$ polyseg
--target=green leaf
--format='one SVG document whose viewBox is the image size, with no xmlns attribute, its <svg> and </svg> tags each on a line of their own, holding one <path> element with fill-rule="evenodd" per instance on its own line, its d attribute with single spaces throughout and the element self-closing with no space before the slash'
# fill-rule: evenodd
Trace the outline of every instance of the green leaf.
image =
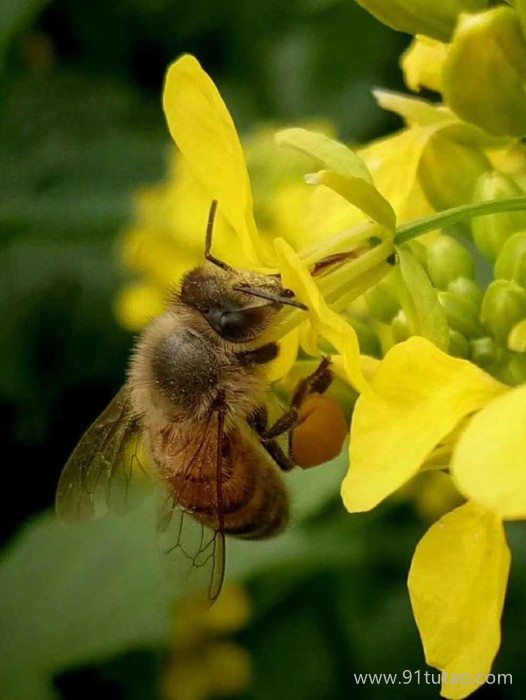
<svg viewBox="0 0 526 700">
<path fill-rule="evenodd" d="M 2 637 L 0 641 L 0 686 L 3 690 L 42 685 L 42 691 L 32 697 L 44 697 L 50 677 L 68 667 L 102 659 L 132 648 L 156 645 L 167 639 L 169 628 L 170 587 L 164 575 L 163 566 L 153 535 L 152 507 L 142 508 L 125 518 L 109 517 L 85 526 L 66 526 L 59 524 L 53 513 L 42 515 L 26 526 L 4 555 L 0 565 L 0 618 L 2 622 Z"/>
<path fill-rule="evenodd" d="M 423 336 L 432 342 L 440 349 L 447 351 L 449 344 L 449 329 L 445 314 L 441 306 L 436 292 L 423 268 L 413 253 L 406 247 L 399 247 L 397 251 L 399 262 L 399 271 L 403 282 L 400 286 L 402 307 L 407 315 L 413 334 Z"/>
<path fill-rule="evenodd" d="M 324 169 L 306 177 L 308 184 L 322 184 L 332 189 L 375 221 L 389 230 L 395 230 L 396 214 L 390 204 L 376 188 L 372 177 L 364 162 L 350 149 L 324 135 L 297 128 L 280 131 L 276 137 L 278 145 L 290 147 L 314 159 Z"/>
<path fill-rule="evenodd" d="M 110 516 L 83 526 L 67 526 L 60 524 L 53 513 L 44 514 L 28 524 L 3 555 L 0 565 L 0 617 L 2 628 L 0 644 L 0 687 L 21 700 L 36 697 L 50 699 L 50 677 L 70 667 L 104 659 L 131 649 L 163 644 L 168 640 L 170 603 L 183 592 L 175 580 L 167 579 L 167 568 L 155 542 L 153 505 L 152 501 L 125 517 Z M 337 494 L 346 466 L 347 454 L 345 449 L 339 457 L 326 465 L 306 471 L 298 470 L 286 478 L 292 494 L 293 516 L 291 525 L 284 535 L 267 542 L 247 542 L 230 538 L 228 546 L 228 574 L 230 579 L 242 579 L 254 576 L 270 567 L 305 567 L 314 561 L 312 539 L 300 522 L 313 515 Z M 338 552 L 320 545 L 315 551 L 323 558 L 338 556 Z"/>
</svg>

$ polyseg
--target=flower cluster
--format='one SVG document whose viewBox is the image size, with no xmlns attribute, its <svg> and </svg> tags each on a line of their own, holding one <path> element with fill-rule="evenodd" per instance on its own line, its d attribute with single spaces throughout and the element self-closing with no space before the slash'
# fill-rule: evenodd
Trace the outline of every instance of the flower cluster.
<svg viewBox="0 0 526 700">
<path fill-rule="evenodd" d="M 125 264 L 140 279 L 122 293 L 118 307 L 122 322 L 135 329 L 162 309 L 164 291 L 191 265 L 201 260 L 206 214 L 211 198 L 220 202 L 214 252 L 232 264 L 277 273 L 308 308 L 308 319 L 299 311 L 286 311 L 274 335 L 283 348 L 271 378 L 283 378 L 301 357 L 330 353 L 339 377 L 354 389 L 350 435 L 349 471 L 342 485 L 343 502 L 350 513 L 370 510 L 419 474 L 442 472 L 462 503 L 433 524 L 416 549 L 409 576 L 409 592 L 428 663 L 449 674 L 444 697 L 463 698 L 477 688 L 476 678 L 488 673 L 500 644 L 500 623 L 510 564 L 503 521 L 526 519 L 526 151 L 520 139 L 526 132 L 526 77 L 525 2 L 487 7 L 487 0 L 453 0 L 440 4 L 424 0 L 358 0 L 390 27 L 417 35 L 401 62 L 408 88 L 435 92 L 434 100 L 376 90 L 379 105 L 400 115 L 406 124 L 401 131 L 353 151 L 324 133 L 297 127 L 276 133 L 276 149 L 267 131 L 254 138 L 246 147 L 255 193 L 255 205 L 243 151 L 233 121 L 214 84 L 192 56 L 183 56 L 170 67 L 165 83 L 164 106 L 170 131 L 177 147 L 168 181 L 139 195 L 135 224 L 124 237 Z M 473 683 L 454 685 L 450 677 L 472 677 Z"/>
<path fill-rule="evenodd" d="M 202 598 L 188 597 L 173 606 L 172 631 L 168 662 L 163 681 L 163 697 L 167 700 L 206 700 L 211 697 L 226 696 L 239 693 L 247 687 L 252 672 L 249 653 L 231 637 L 244 628 L 250 618 L 250 601 L 244 589 L 232 584 L 226 586 L 220 598 L 211 609 Z"/>
</svg>

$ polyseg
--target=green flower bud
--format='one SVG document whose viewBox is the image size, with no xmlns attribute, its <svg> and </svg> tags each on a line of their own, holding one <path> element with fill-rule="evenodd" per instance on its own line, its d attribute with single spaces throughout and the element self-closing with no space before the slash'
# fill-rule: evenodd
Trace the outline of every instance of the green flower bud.
<svg viewBox="0 0 526 700">
<path fill-rule="evenodd" d="M 449 326 L 463 335 L 467 338 L 474 338 L 483 334 L 483 330 L 478 319 L 478 308 L 470 299 L 459 296 L 448 291 L 440 291 L 438 295 L 439 300 L 444 310 Z"/>
<path fill-rule="evenodd" d="M 351 316 L 346 319 L 352 326 L 356 333 L 358 338 L 361 353 L 367 355 L 375 357 L 381 357 L 381 348 L 379 338 L 370 326 L 365 323 L 361 320 Z"/>
<path fill-rule="evenodd" d="M 467 339 L 459 332 L 454 330 L 450 330 L 450 338 L 449 349 L 448 351 L 450 355 L 461 358 L 468 358 L 470 353 L 470 345 Z"/>
<path fill-rule="evenodd" d="M 400 310 L 391 323 L 391 327 L 393 335 L 393 339 L 395 343 L 399 343 L 404 341 L 408 339 L 411 335 L 411 330 L 406 316 L 403 310 Z"/>
<path fill-rule="evenodd" d="M 476 12 L 488 8 L 488 0 L 442 0 L 438 3 L 431 0 L 356 0 L 359 4 L 379 20 L 393 29 L 411 34 L 423 34 L 442 41 L 448 41 L 453 31 L 458 15 L 463 12 Z"/>
<path fill-rule="evenodd" d="M 512 234 L 522 230 L 526 230 L 526 212 L 519 211 L 494 214 L 473 218 L 471 224 L 473 238 L 480 252 L 490 260 L 495 261 L 504 243 Z M 480 202 L 524 196 L 524 192 L 513 179 L 501 173 L 495 171 L 481 176 L 475 190 L 474 202 Z"/>
<path fill-rule="evenodd" d="M 508 366 L 509 378 L 507 383 L 514 385 L 518 385 L 526 382 L 526 355 L 522 353 L 513 353 L 508 362 Z"/>
<path fill-rule="evenodd" d="M 483 13 L 462 15 L 459 19 L 444 68 L 443 81 L 443 91 L 446 103 L 463 119 L 475 124 L 492 134 L 521 137 L 526 134 L 526 93 L 524 86 L 526 79 L 526 46 L 517 13 L 510 7 L 501 6 Z"/>
<path fill-rule="evenodd" d="M 470 343 L 471 347 L 471 358 L 473 362 L 481 367 L 487 367 L 493 364 L 497 357 L 497 349 L 494 340 L 491 338 L 486 336 L 472 340 Z"/>
<path fill-rule="evenodd" d="M 437 210 L 440 210 L 461 205 L 473 200 L 476 185 L 482 175 L 492 169 L 489 160 L 482 150 L 475 146 L 460 142 L 448 137 L 446 132 L 435 134 L 428 139 L 421 156 L 418 176 L 430 204 Z"/>
<path fill-rule="evenodd" d="M 482 301 L 483 295 L 482 289 L 479 286 L 474 280 L 463 277 L 459 277 L 448 284 L 447 291 L 448 291 L 457 296 L 462 297 L 468 300 L 479 310 Z"/>
<path fill-rule="evenodd" d="M 448 288 L 449 283 L 459 278 L 472 278 L 474 274 L 474 261 L 468 250 L 451 236 L 442 235 L 427 246 L 427 271 L 435 287 L 444 290 Z"/>
<path fill-rule="evenodd" d="M 390 323 L 396 315 L 400 309 L 397 290 L 392 275 L 390 274 L 365 293 L 364 297 L 369 311 L 372 317 L 385 323 Z"/>
<path fill-rule="evenodd" d="M 526 318 L 526 291 L 510 280 L 499 279 L 490 284 L 486 292 L 482 303 L 480 317 L 484 326 L 500 345 L 507 345 L 508 334 L 518 322 Z"/>
<path fill-rule="evenodd" d="M 505 351 L 500 354 L 497 363 L 492 366 L 492 373 L 496 378 L 505 383 L 514 386 L 526 382 L 526 355 L 522 354 Z"/>
<path fill-rule="evenodd" d="M 522 353 L 526 353 L 526 319 L 516 324 L 511 330 L 508 337 L 508 348 L 512 351 Z"/>
<path fill-rule="evenodd" d="M 517 233 L 509 238 L 505 243 L 502 248 L 495 264 L 495 278 L 513 281 L 517 284 L 526 289 L 526 233 Z"/>
</svg>

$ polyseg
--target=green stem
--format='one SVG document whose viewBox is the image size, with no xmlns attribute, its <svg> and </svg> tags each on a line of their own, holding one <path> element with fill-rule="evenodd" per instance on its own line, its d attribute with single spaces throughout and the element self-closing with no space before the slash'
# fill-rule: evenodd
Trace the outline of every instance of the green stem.
<svg viewBox="0 0 526 700">
<path fill-rule="evenodd" d="M 405 224 L 398 227 L 394 240 L 396 245 L 404 243 L 424 233 L 456 224 L 468 219 L 491 214 L 526 210 L 526 197 L 517 197 L 517 198 L 494 200 L 472 204 L 464 205 L 446 210 Z"/>
</svg>

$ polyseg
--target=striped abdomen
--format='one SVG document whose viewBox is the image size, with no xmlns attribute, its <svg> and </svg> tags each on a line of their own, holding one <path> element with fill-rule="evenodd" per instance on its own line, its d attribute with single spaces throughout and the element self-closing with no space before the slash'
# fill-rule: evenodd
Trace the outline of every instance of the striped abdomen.
<svg viewBox="0 0 526 700">
<path fill-rule="evenodd" d="M 289 514 L 289 498 L 283 479 L 271 459 L 257 441 L 236 430 L 224 437 L 221 468 L 217 468 L 217 450 L 206 450 L 209 459 L 204 463 L 194 463 L 178 469 L 171 481 L 175 501 L 191 513 L 200 523 L 219 530 L 222 524 L 226 534 L 248 539 L 263 539 L 280 533 L 287 525 Z M 219 474 L 222 483 L 218 491 L 217 484 Z"/>
</svg>

